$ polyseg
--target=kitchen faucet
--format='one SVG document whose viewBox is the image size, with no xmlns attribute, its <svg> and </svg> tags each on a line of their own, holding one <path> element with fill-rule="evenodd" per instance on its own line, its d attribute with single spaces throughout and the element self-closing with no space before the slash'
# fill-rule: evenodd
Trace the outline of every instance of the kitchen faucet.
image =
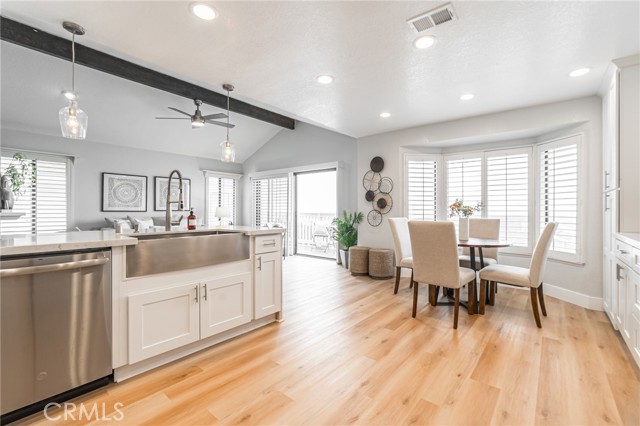
<svg viewBox="0 0 640 426">
<path fill-rule="evenodd" d="M 171 204 L 178 204 L 178 210 L 184 210 L 183 193 L 183 182 L 181 173 L 176 169 L 170 173 L 168 180 L 167 188 L 166 207 L 166 215 L 165 230 L 170 232 L 172 224 L 179 225 L 179 220 L 177 223 L 173 223 L 171 219 Z M 171 201 L 171 181 L 174 173 L 178 175 L 179 181 L 179 197 L 177 201 Z"/>
</svg>

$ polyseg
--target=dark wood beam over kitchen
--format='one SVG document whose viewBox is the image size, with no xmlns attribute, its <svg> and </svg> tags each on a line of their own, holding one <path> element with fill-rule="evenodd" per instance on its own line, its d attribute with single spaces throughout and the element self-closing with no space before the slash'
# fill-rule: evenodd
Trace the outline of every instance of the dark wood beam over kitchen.
<svg viewBox="0 0 640 426">
<path fill-rule="evenodd" d="M 79 44 L 75 41 L 76 63 L 119 77 L 190 99 L 199 99 L 210 105 L 225 109 L 227 99 L 226 95 L 187 82 Z M 59 37 L 2 16 L 0 20 L 1 39 L 9 42 L 66 60 L 71 61 L 71 40 Z M 295 129 L 295 120 L 280 114 L 231 98 L 230 103 L 230 110 L 243 115 L 288 129 Z"/>
</svg>

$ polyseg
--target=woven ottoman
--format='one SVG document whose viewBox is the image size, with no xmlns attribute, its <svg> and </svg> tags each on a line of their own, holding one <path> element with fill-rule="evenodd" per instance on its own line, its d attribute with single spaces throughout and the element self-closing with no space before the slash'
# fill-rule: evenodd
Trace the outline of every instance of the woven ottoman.
<svg viewBox="0 0 640 426">
<path fill-rule="evenodd" d="M 369 258 L 369 247 L 357 246 L 353 246 L 349 248 L 349 267 L 351 274 L 355 276 L 368 274 Z"/>
<path fill-rule="evenodd" d="M 369 249 L 369 274 L 372 279 L 388 279 L 394 276 L 393 264 L 394 262 L 394 254 L 393 250 L 387 249 Z"/>
</svg>

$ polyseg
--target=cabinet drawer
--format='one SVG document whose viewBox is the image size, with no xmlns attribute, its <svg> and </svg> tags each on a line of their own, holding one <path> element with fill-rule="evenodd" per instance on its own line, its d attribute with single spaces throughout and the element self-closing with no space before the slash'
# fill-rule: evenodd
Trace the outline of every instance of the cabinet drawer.
<svg viewBox="0 0 640 426">
<path fill-rule="evenodd" d="M 634 254 L 636 250 L 635 248 L 628 244 L 619 240 L 616 240 L 614 250 L 615 248 L 615 255 L 630 267 L 634 266 Z"/>
<path fill-rule="evenodd" d="M 258 254 L 272 252 L 280 252 L 282 249 L 282 234 L 276 234 L 272 235 L 259 236 L 255 237 L 255 254 Z"/>
</svg>

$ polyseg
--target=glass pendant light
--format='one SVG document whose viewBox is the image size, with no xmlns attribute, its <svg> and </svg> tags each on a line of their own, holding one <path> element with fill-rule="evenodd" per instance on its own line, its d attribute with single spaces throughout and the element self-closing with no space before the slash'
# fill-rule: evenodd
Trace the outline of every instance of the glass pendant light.
<svg viewBox="0 0 640 426">
<path fill-rule="evenodd" d="M 221 150 L 221 161 L 226 162 L 235 162 L 235 151 L 234 144 L 230 142 L 229 135 L 229 105 L 230 91 L 234 91 L 234 86 L 230 84 L 224 84 L 223 87 L 227 92 L 227 132 L 225 141 L 220 144 Z"/>
<path fill-rule="evenodd" d="M 75 36 L 85 34 L 84 28 L 75 23 L 66 21 L 63 24 L 63 28 L 72 34 L 72 87 L 71 91 L 65 91 L 64 94 L 69 100 L 68 106 L 61 108 L 59 112 L 59 119 L 63 137 L 74 139 L 85 139 L 88 123 L 88 117 L 85 112 L 78 108 L 75 90 Z"/>
</svg>

